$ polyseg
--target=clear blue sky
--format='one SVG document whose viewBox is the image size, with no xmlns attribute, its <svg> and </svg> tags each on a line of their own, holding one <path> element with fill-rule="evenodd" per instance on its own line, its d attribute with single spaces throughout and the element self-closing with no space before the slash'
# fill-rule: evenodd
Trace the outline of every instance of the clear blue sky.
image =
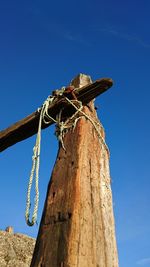
<svg viewBox="0 0 150 267">
<path fill-rule="evenodd" d="M 99 107 L 98 113 L 106 131 L 106 139 L 110 149 L 111 155 L 110 165 L 111 171 L 116 228 L 120 266 L 127 267 L 150 266 L 150 161 L 150 99 L 150 14 L 150 0 L 118 1 L 97 0 L 55 1 L 41 0 L 32 1 L 6 0 L 0 2 L 0 113 L 0 128 L 3 129 L 34 111 L 43 103 L 52 90 L 68 84 L 70 80 L 80 72 L 91 75 L 93 80 L 102 77 L 111 77 L 115 82 L 111 90 L 99 97 L 96 102 Z M 7 225 L 12 225 L 16 232 L 22 232 L 36 237 L 38 226 L 30 228 L 25 224 L 24 215 L 27 184 L 31 166 L 32 149 L 35 142 L 35 136 L 29 139 L 17 144 L 0 154 L 0 228 L 4 229 Z M 44 203 L 47 186 L 57 152 L 57 141 L 54 135 L 54 126 L 42 132 L 42 143 L 40 177 L 40 203 L 38 217 L 39 222 Z"/>
</svg>

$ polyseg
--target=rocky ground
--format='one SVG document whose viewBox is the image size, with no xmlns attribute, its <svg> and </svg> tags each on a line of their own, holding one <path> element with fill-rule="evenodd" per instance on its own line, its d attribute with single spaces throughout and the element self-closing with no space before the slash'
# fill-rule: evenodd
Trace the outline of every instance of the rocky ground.
<svg viewBox="0 0 150 267">
<path fill-rule="evenodd" d="M 0 230 L 0 267 L 29 267 L 30 265 L 35 243 L 35 239 L 25 235 L 17 233 L 14 234 L 13 231 L 12 227 L 8 227 L 5 231 Z"/>
</svg>

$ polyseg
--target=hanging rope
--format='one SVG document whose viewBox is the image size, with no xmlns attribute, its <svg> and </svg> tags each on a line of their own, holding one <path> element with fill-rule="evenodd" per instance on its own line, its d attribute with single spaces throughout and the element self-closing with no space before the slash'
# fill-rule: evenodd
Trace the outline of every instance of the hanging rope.
<svg viewBox="0 0 150 267">
<path fill-rule="evenodd" d="M 56 122 L 48 113 L 48 109 L 49 105 L 53 102 L 54 98 L 54 97 L 49 96 L 44 103 L 41 109 L 39 109 L 40 114 L 38 130 L 36 141 L 34 148 L 33 147 L 32 166 L 29 181 L 28 185 L 27 194 L 26 206 L 25 217 L 27 225 L 32 226 L 36 223 L 37 219 L 37 215 L 39 199 L 39 190 L 38 186 L 39 176 L 40 156 L 41 138 L 41 131 L 42 121 L 47 124 L 50 123 L 51 120 L 55 122 Z M 35 192 L 34 207 L 31 221 L 30 219 L 31 199 L 31 191 L 34 175 L 35 177 Z M 48 119 L 47 121 L 45 120 Z"/>
<path fill-rule="evenodd" d="M 55 134 L 60 142 L 64 150 L 66 150 L 64 144 L 63 140 L 65 135 L 71 127 L 75 128 L 77 121 L 82 117 L 77 117 L 78 113 L 82 110 L 83 106 L 82 107 L 82 102 L 77 100 L 70 100 L 66 97 L 65 96 L 66 101 L 70 103 L 76 110 L 76 112 L 69 118 L 64 122 L 61 118 L 62 110 L 61 110 L 56 119 L 57 119 Z M 80 107 L 78 107 L 73 103 L 75 103 Z"/>
<path fill-rule="evenodd" d="M 40 109 L 37 109 L 40 113 L 38 129 L 35 146 L 34 145 L 33 151 L 32 162 L 32 166 L 28 185 L 27 194 L 26 207 L 25 216 L 26 222 L 29 226 L 33 226 L 37 221 L 37 217 L 39 198 L 39 190 L 38 186 L 39 178 L 40 154 L 41 142 L 41 133 L 42 121 L 46 124 L 48 124 L 52 121 L 57 124 L 56 125 L 56 129 L 55 133 L 62 146 L 64 150 L 66 150 L 64 144 L 63 140 L 65 135 L 67 131 L 71 128 L 75 129 L 78 120 L 84 116 L 87 119 L 91 122 L 96 131 L 98 136 L 102 143 L 105 147 L 109 156 L 109 150 L 106 144 L 104 139 L 101 135 L 101 133 L 98 127 L 102 128 L 101 124 L 97 122 L 96 122 L 89 116 L 84 112 L 82 111 L 83 107 L 82 102 L 77 100 L 71 100 L 66 97 L 65 98 L 66 101 L 75 108 L 76 112 L 69 118 L 65 121 L 62 121 L 62 113 L 63 109 L 61 109 L 59 113 L 56 117 L 56 120 L 53 118 L 48 114 L 48 110 L 50 106 L 56 98 L 56 96 L 49 96 L 44 103 Z M 33 212 L 31 220 L 30 220 L 31 198 L 31 192 L 33 181 L 34 175 L 35 177 L 35 192 L 34 205 Z M 63 95 L 63 93 L 65 89 L 63 86 L 59 94 L 59 90 L 58 92 L 58 96 L 59 95 Z"/>
</svg>

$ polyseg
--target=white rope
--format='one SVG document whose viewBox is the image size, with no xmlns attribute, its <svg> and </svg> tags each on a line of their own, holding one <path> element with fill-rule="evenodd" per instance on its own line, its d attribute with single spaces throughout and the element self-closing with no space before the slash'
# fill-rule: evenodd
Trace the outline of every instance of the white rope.
<svg viewBox="0 0 150 267">
<path fill-rule="evenodd" d="M 95 121 L 89 116 L 84 112 L 82 111 L 83 105 L 82 107 L 82 102 L 81 102 L 77 100 L 76 101 L 80 103 L 80 108 L 79 108 L 75 105 L 73 104 L 72 100 L 69 100 L 66 96 L 65 99 L 77 110 L 77 114 L 79 112 L 91 122 L 95 129 L 98 135 L 98 136 L 102 143 L 105 147 L 108 153 L 108 154 L 110 158 L 110 154 L 109 149 L 106 143 L 104 138 L 102 136 L 99 129 L 97 128 L 100 127 L 103 131 L 103 128 L 101 124 Z M 78 120 L 80 118 L 79 116 Z M 75 124 L 77 122 L 76 120 Z M 75 114 L 72 116 L 73 117 Z"/>
<path fill-rule="evenodd" d="M 39 190 L 38 186 L 39 176 L 40 156 L 41 142 L 41 132 L 42 120 L 47 124 L 51 122 L 52 121 L 56 122 L 48 113 L 48 109 L 49 105 L 53 102 L 54 98 L 54 97 L 49 96 L 44 103 L 42 107 L 39 111 L 40 111 L 40 115 L 39 122 L 38 131 L 34 148 L 33 147 L 32 166 L 29 181 L 28 185 L 27 194 L 26 207 L 25 216 L 26 222 L 29 226 L 33 226 L 37 220 L 37 215 L 39 199 Z M 30 219 L 31 199 L 31 191 L 34 175 L 35 177 L 35 190 L 34 207 L 31 222 Z M 44 118 L 46 118 L 50 121 L 45 121 L 47 120 Z"/>
<path fill-rule="evenodd" d="M 65 122 L 61 120 L 61 118 L 62 110 L 61 110 L 56 119 L 57 121 L 56 125 L 56 129 L 55 133 L 57 137 L 57 138 L 60 142 L 64 150 L 66 150 L 64 144 L 63 139 L 66 133 L 69 129 L 73 127 L 74 129 L 75 127 L 78 119 L 79 121 L 80 117 L 77 118 L 77 114 L 80 112 L 83 107 L 81 102 L 77 100 L 72 100 L 70 101 L 66 96 L 65 98 L 77 111 L 69 118 L 65 121 Z M 77 102 L 78 105 L 79 103 L 79 108 L 76 107 L 73 103 L 73 102 Z"/>
</svg>

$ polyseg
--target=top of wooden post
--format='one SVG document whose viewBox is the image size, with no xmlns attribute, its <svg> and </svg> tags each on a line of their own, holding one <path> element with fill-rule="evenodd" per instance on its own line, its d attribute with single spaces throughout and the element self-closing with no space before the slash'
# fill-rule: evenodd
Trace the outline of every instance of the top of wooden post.
<svg viewBox="0 0 150 267">
<path fill-rule="evenodd" d="M 80 88 L 87 85 L 92 83 L 91 77 L 88 75 L 86 75 L 81 73 L 79 74 L 71 81 L 71 85 L 72 85 L 76 88 Z"/>
</svg>

